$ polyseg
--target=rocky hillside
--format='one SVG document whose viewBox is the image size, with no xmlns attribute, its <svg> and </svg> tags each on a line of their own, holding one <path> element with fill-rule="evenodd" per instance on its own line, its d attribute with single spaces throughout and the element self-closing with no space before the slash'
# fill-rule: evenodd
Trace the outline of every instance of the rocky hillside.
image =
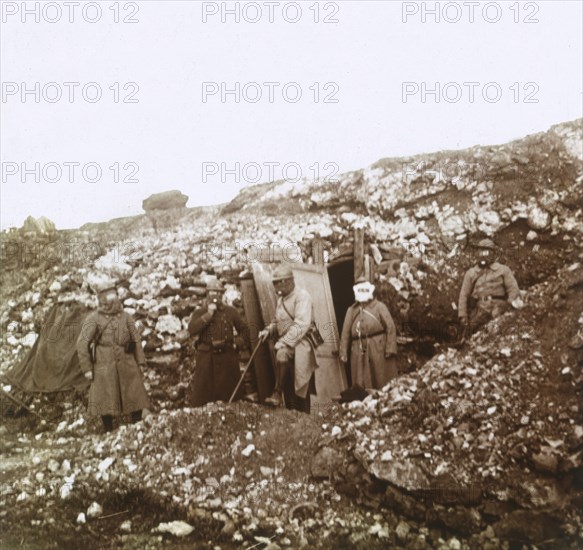
<svg viewBox="0 0 583 550">
<path fill-rule="evenodd" d="M 230 204 L 208 209 L 153 210 L 144 215 L 47 235 L 15 232 L 1 234 L 3 254 L 0 311 L 3 334 L 0 374 L 29 352 L 49 308 L 58 301 L 96 305 L 91 289 L 106 280 L 121 285 L 125 308 L 140 322 L 148 366 L 144 376 L 155 406 L 153 417 L 103 438 L 84 416 L 81 396 L 35 399 L 33 405 L 54 417 L 49 423 L 15 420 L 4 424 L 4 481 L 10 488 L 2 501 L 11 511 L 0 512 L 10 544 L 19 541 L 20 516 L 55 540 L 108 544 L 134 544 L 137 549 L 160 542 L 149 531 L 163 521 L 179 518 L 197 527 L 185 540 L 210 548 L 215 539 L 226 547 L 256 544 L 301 547 L 509 548 L 536 543 L 538 548 L 581 547 L 583 525 L 580 514 L 583 491 L 582 352 L 567 345 L 583 326 L 583 120 L 576 120 L 508 144 L 382 160 L 365 169 L 340 175 L 337 182 L 274 182 L 246 188 Z M 237 284 L 258 258 L 257 251 L 293 246 L 309 263 L 316 238 L 327 260 L 351 250 L 355 227 L 364 228 L 367 251 L 374 260 L 377 288 L 396 321 L 399 334 L 419 344 L 401 348 L 401 376 L 371 397 L 304 416 L 278 417 L 276 413 L 254 405 L 199 411 L 185 408 L 184 391 L 195 367 L 185 329 L 191 312 L 204 300 L 206 276 L 217 273 L 227 285 L 227 301 L 242 308 Z M 483 236 L 493 237 L 504 250 L 502 260 L 515 271 L 526 308 L 508 313 L 458 349 L 451 348 L 457 325 L 455 304 L 464 271 L 473 261 L 468 244 Z M 74 521 L 96 499 L 113 514 L 135 505 L 134 525 L 122 527 L 122 516 L 86 524 Z M 65 494 L 37 492 L 38 486 L 66 486 Z M 51 520 L 57 512 L 67 518 L 69 530 Z M 283 432 L 295 451 L 284 453 Z"/>
<path fill-rule="evenodd" d="M 217 273 L 233 284 L 230 302 L 237 302 L 236 285 L 240 273 L 248 270 L 259 249 L 282 248 L 291 243 L 309 262 L 314 238 L 319 238 L 325 259 L 334 257 L 352 248 L 353 227 L 363 227 L 369 252 L 375 261 L 379 294 L 391 307 L 401 334 L 439 342 L 451 340 L 457 317 L 454 305 L 463 273 L 473 261 L 467 244 L 484 235 L 492 236 L 503 249 L 502 260 L 513 269 L 523 290 L 542 281 L 579 258 L 582 237 L 583 175 L 582 120 L 552 126 L 550 130 L 502 145 L 443 152 L 398 159 L 384 159 L 363 170 L 340 175 L 337 182 L 276 182 L 245 188 L 235 200 L 222 208 L 166 210 L 99 224 L 88 224 L 76 231 L 62 231 L 51 237 L 3 233 L 2 240 L 3 257 L 0 322 L 11 343 L 2 347 L 2 368 L 6 369 L 31 341 L 34 330 L 54 300 L 77 300 L 92 304 L 91 279 L 107 276 L 127 286 L 126 307 L 144 322 L 148 350 L 180 348 L 179 334 L 202 291 L 206 274 Z M 170 320 L 156 328 L 160 316 Z M 251 246 L 253 254 L 244 254 L 245 247 Z"/>
</svg>

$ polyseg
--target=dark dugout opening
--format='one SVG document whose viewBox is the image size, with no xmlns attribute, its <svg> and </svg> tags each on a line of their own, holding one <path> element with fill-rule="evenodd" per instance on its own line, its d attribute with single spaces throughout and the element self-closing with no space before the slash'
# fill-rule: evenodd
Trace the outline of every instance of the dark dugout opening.
<svg viewBox="0 0 583 550">
<path fill-rule="evenodd" d="M 397 326 L 397 333 L 403 336 L 411 336 L 413 341 L 404 341 L 399 343 L 398 368 L 400 375 L 417 369 L 435 354 L 435 337 L 420 336 L 416 325 L 412 326 L 400 315 L 399 306 L 399 300 L 396 292 L 388 293 L 376 291 L 376 297 L 388 307 Z M 341 333 L 347 309 L 354 303 L 354 260 L 352 256 L 334 261 L 327 265 L 330 286 L 334 309 L 338 328 Z M 348 388 L 352 386 L 350 361 L 350 355 L 346 368 L 346 373 Z M 456 340 L 456 334 L 450 335 L 448 329 L 448 336 L 452 342 Z"/>
<path fill-rule="evenodd" d="M 353 291 L 354 279 L 354 259 L 348 259 L 330 263 L 327 267 L 332 297 L 338 329 L 341 334 L 346 313 L 348 309 L 354 302 L 354 295 Z M 350 364 L 348 362 L 346 366 L 346 374 L 349 387 L 351 386 Z"/>
</svg>

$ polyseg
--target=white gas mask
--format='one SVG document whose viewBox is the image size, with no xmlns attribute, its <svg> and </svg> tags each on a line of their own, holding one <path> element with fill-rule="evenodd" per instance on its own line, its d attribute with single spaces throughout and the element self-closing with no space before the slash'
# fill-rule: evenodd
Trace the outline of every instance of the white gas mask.
<svg viewBox="0 0 583 550">
<path fill-rule="evenodd" d="M 357 284 L 353 286 L 353 290 L 355 295 L 355 300 L 358 302 L 367 302 L 373 299 L 373 295 L 375 288 L 375 286 L 369 282 L 363 282 Z"/>
</svg>

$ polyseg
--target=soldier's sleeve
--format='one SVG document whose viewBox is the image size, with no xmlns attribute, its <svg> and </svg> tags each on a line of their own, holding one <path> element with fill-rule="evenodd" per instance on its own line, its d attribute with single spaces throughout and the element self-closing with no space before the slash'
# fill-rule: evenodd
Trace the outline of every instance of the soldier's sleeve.
<svg viewBox="0 0 583 550">
<path fill-rule="evenodd" d="M 146 358 L 143 350 L 141 338 L 136 327 L 133 317 L 128 314 L 126 318 L 127 325 L 130 336 L 130 341 L 135 342 L 134 357 L 138 365 L 146 365 Z"/>
<path fill-rule="evenodd" d="M 265 327 L 269 334 L 269 337 L 275 339 L 278 337 L 277 321 L 276 319 L 272 319 L 272 321 L 267 325 Z"/>
<path fill-rule="evenodd" d="M 508 300 L 511 302 L 520 296 L 520 291 L 516 280 L 510 268 L 506 267 L 504 270 L 504 283 L 507 295 L 508 295 Z"/>
<path fill-rule="evenodd" d="M 353 317 L 353 308 L 351 307 L 347 310 L 342 328 L 342 331 L 339 346 L 339 353 L 342 358 L 342 356 L 349 357 L 350 338 L 350 334 Z"/>
<path fill-rule="evenodd" d="M 97 315 L 91 312 L 85 319 L 82 325 L 80 333 L 77 340 L 76 345 L 79 361 L 79 365 L 83 373 L 90 372 L 92 369 L 92 363 L 88 347 L 90 342 L 95 338 L 98 329 L 97 320 Z"/>
<path fill-rule="evenodd" d="M 202 331 L 202 329 L 206 327 L 212 319 L 212 316 L 209 312 L 202 308 L 199 308 L 193 312 L 188 326 L 188 330 L 191 336 L 197 334 Z"/>
<path fill-rule="evenodd" d="M 294 305 L 294 320 L 286 328 L 285 333 L 281 336 L 281 340 L 287 345 L 294 348 L 306 334 L 310 327 L 312 319 L 312 300 L 308 293 L 307 292 L 299 294 Z"/>
<path fill-rule="evenodd" d="M 468 299 L 472 290 L 473 283 L 474 281 L 473 277 L 472 270 L 468 270 L 465 274 L 460 292 L 458 304 L 458 317 L 468 317 Z"/>
<path fill-rule="evenodd" d="M 386 305 L 380 302 L 379 303 L 379 312 L 383 325 L 385 329 L 387 338 L 386 337 L 385 355 L 396 354 L 397 351 L 396 327 L 391 315 Z"/>
</svg>

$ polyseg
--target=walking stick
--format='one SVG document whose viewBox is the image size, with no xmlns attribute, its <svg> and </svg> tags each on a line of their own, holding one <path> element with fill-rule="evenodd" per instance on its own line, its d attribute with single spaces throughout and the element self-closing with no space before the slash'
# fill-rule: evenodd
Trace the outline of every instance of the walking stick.
<svg viewBox="0 0 583 550">
<path fill-rule="evenodd" d="M 241 384 L 249 368 L 252 363 L 254 357 L 261 344 L 264 342 L 265 338 L 260 338 L 255 347 L 247 364 L 244 369 L 243 373 L 239 381 L 228 402 L 231 403 L 240 387 Z"/>
</svg>

